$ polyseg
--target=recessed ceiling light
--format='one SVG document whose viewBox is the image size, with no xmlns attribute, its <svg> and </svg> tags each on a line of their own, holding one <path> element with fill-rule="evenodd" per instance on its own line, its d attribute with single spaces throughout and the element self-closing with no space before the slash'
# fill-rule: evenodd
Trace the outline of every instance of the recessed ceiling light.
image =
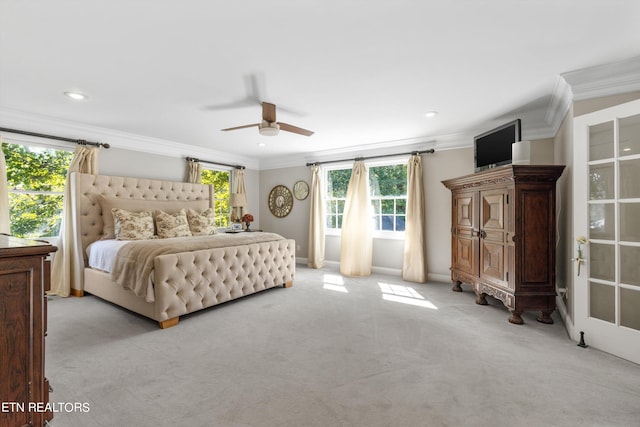
<svg viewBox="0 0 640 427">
<path fill-rule="evenodd" d="M 632 150 L 630 149 L 632 148 L 627 147 L 622 149 L 624 150 L 623 151 L 627 152 Z"/>
<path fill-rule="evenodd" d="M 72 92 L 68 91 L 63 93 L 65 94 L 65 95 L 75 100 L 83 100 L 87 98 L 88 97 L 84 94 L 77 92 Z"/>
<path fill-rule="evenodd" d="M 258 148 L 259 147 L 263 147 L 266 146 L 266 143 L 262 142 L 261 142 L 257 143 Z"/>
<path fill-rule="evenodd" d="M 430 118 L 431 118 L 437 115 L 439 113 L 436 111 L 430 111 L 426 113 L 425 112 L 425 117 Z"/>
</svg>

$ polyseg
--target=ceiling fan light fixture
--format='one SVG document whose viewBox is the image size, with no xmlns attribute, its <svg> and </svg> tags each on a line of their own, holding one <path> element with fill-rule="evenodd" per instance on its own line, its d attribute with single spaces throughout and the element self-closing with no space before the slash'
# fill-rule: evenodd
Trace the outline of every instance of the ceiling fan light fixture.
<svg viewBox="0 0 640 427">
<path fill-rule="evenodd" d="M 278 135 L 280 128 L 278 124 L 276 123 L 269 123 L 265 121 L 263 121 L 259 126 L 259 133 L 264 136 L 274 136 Z"/>
</svg>

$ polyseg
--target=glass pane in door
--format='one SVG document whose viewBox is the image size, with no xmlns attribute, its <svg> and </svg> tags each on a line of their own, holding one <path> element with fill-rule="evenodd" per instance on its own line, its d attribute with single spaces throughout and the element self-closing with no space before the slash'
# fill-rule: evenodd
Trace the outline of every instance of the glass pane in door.
<svg viewBox="0 0 640 427">
<path fill-rule="evenodd" d="M 622 118 L 619 121 L 619 156 L 626 156 L 636 154 L 640 154 L 640 114 L 628 117 Z"/>
<path fill-rule="evenodd" d="M 590 282 L 589 284 L 590 316 L 599 319 L 609 322 L 615 323 L 615 287 L 598 283 Z"/>
<path fill-rule="evenodd" d="M 589 190 L 589 200 L 596 200 L 613 199 L 614 197 L 615 174 L 614 163 L 607 163 L 605 164 L 592 165 L 589 169 L 589 177 L 590 181 Z"/>
<path fill-rule="evenodd" d="M 640 242 L 640 203 L 620 203 L 620 241 Z"/>
<path fill-rule="evenodd" d="M 589 127 L 589 161 L 605 159 L 614 157 L 614 122 L 612 121 Z"/>
<path fill-rule="evenodd" d="M 603 280 L 611 281 L 615 281 L 615 246 L 613 245 L 590 243 L 590 255 L 589 259 L 590 271 L 590 277 Z"/>
<path fill-rule="evenodd" d="M 640 330 L 640 310 L 637 308 L 640 307 L 640 290 L 637 290 L 625 288 L 620 288 L 620 325 L 639 330 Z"/>
<path fill-rule="evenodd" d="M 589 204 L 589 227 L 590 239 L 598 239 L 613 240 L 615 237 L 615 207 L 613 203 L 603 204 L 604 203 Z"/>
<path fill-rule="evenodd" d="M 620 198 L 640 198 L 640 159 L 636 159 L 632 160 L 624 160 L 620 161 Z"/>
<path fill-rule="evenodd" d="M 640 247 L 636 246 L 628 246 L 620 245 L 620 282 L 627 285 L 633 285 L 640 286 Z M 638 312 L 640 312 L 640 304 L 637 307 Z"/>
</svg>

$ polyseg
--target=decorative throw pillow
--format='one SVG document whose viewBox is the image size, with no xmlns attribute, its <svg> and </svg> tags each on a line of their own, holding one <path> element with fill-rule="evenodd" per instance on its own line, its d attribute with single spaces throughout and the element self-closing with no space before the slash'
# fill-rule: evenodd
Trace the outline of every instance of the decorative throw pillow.
<svg viewBox="0 0 640 427">
<path fill-rule="evenodd" d="M 216 234 L 215 219 L 215 211 L 211 208 L 209 208 L 200 213 L 192 209 L 188 209 L 187 214 L 188 221 L 191 232 L 193 236 L 208 235 Z"/>
<path fill-rule="evenodd" d="M 154 200 L 126 199 L 98 196 L 96 201 L 99 203 L 103 213 L 103 234 L 102 239 L 114 239 L 115 237 L 113 216 L 105 213 L 111 213 L 113 208 L 122 209 L 131 212 L 137 212 L 148 211 L 153 212 L 157 210 L 161 210 L 168 213 L 175 213 L 183 208 L 206 209 L 208 205 L 207 200 Z"/>
<path fill-rule="evenodd" d="M 186 214 L 185 209 L 181 209 L 180 211 L 172 214 L 159 210 L 155 211 L 155 216 L 156 228 L 158 237 L 163 238 L 192 236 Z"/>
<path fill-rule="evenodd" d="M 151 212 L 130 212 L 122 209 L 114 208 L 112 212 L 114 220 L 114 224 L 115 238 L 118 240 L 135 240 L 152 239 L 154 236 L 154 229 L 153 218 Z"/>
</svg>

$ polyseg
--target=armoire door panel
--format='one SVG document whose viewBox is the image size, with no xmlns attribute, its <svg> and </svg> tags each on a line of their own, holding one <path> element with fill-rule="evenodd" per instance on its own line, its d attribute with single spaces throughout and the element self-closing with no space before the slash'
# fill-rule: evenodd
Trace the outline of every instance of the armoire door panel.
<svg viewBox="0 0 640 427">
<path fill-rule="evenodd" d="M 545 261 L 555 255 L 551 245 L 555 244 L 555 236 L 550 236 L 548 231 L 553 229 L 554 218 L 548 207 L 553 206 L 549 199 L 549 191 L 529 190 L 520 190 L 519 195 L 519 214 L 523 220 L 522 234 L 523 238 L 518 242 L 521 248 L 521 253 L 523 258 L 521 282 L 523 286 L 539 284 L 549 284 L 553 282 L 553 273 L 550 268 L 551 264 Z"/>
<path fill-rule="evenodd" d="M 474 273 L 476 264 L 477 252 L 475 248 L 477 241 L 473 239 L 463 238 L 458 237 L 456 240 L 456 266 L 461 270 L 470 273 Z"/>
<path fill-rule="evenodd" d="M 505 229 L 505 198 L 506 196 L 504 192 L 500 192 L 495 194 L 482 192 L 481 195 L 481 229 Z"/>
<path fill-rule="evenodd" d="M 482 244 L 481 277 L 484 278 L 491 279 L 499 284 L 505 281 L 505 254 L 504 245 L 500 244 L 494 244 L 484 241 Z"/>
<path fill-rule="evenodd" d="M 456 225 L 459 227 L 465 227 L 474 228 L 474 208 L 473 197 L 464 195 L 465 196 L 458 197 L 455 204 L 456 208 Z"/>
</svg>

